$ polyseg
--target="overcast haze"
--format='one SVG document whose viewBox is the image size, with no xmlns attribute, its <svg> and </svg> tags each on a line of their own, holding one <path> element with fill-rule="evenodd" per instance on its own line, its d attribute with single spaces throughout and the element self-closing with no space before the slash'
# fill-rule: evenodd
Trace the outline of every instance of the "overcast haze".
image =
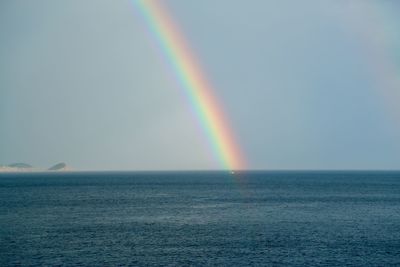
<svg viewBox="0 0 400 267">
<path fill-rule="evenodd" d="M 214 86 L 251 169 L 400 169 L 400 150 L 399 111 L 388 99 L 398 104 L 397 96 L 385 80 L 396 81 L 398 61 L 399 42 L 400 6 L 393 1 L 352 1 L 352 6 L 343 1 L 233 1 L 229 0 L 207 1 L 170 0 L 164 2 L 184 33 Z M 70 0 L 66 1 L 40 0 L 31 1 L 1 0 L 0 8 L 0 165 L 21 161 L 44 168 L 62 160 L 76 169 L 118 170 L 209 169 L 220 168 L 188 105 L 146 31 L 146 26 L 129 1 Z M 383 54 L 390 60 L 379 61 Z M 372 28 L 370 36 L 364 30 Z"/>
</svg>

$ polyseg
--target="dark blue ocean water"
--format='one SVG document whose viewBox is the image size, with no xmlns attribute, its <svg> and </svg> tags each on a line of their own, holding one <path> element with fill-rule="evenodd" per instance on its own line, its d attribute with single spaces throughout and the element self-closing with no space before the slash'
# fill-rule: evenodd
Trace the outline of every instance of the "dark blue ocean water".
<svg viewBox="0 0 400 267">
<path fill-rule="evenodd" d="M 234 175 L 224 172 L 149 172 L 145 173 L 90 173 L 0 174 L 0 266 L 182 266 L 230 265 L 237 266 L 255 265 L 276 266 L 400 266 L 400 172 L 247 172 Z"/>
</svg>

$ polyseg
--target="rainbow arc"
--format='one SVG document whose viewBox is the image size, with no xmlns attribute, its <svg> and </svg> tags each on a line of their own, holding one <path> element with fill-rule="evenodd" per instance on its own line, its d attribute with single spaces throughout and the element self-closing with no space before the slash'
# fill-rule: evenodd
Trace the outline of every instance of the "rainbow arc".
<svg viewBox="0 0 400 267">
<path fill-rule="evenodd" d="M 206 77 L 194 54 L 180 30 L 161 1 L 149 0 L 132 1 L 141 12 L 149 30 L 154 37 L 165 59 L 171 67 L 177 81 L 189 102 L 210 143 L 215 156 L 224 168 L 230 170 L 237 170 L 244 169 L 246 165 L 241 151 L 227 118 L 222 109 L 222 105 L 217 99 L 214 93 L 214 89 Z"/>
</svg>

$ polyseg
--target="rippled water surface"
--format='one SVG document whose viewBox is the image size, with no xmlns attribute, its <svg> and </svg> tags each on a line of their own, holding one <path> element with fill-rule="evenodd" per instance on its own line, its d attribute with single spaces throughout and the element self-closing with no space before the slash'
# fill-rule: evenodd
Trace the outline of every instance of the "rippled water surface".
<svg viewBox="0 0 400 267">
<path fill-rule="evenodd" d="M 72 173 L 0 174 L 0 266 L 35 266 L 39 265 L 92 266 L 159 266 L 251 265 L 284 266 L 377 266 L 400 265 L 400 172 L 245 172 L 232 175 L 225 172 L 149 172 L 145 173 Z"/>
</svg>

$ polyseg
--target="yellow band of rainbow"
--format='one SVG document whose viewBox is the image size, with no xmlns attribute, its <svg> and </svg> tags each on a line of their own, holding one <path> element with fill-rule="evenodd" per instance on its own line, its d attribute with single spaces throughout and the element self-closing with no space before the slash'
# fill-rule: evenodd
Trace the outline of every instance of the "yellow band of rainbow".
<svg viewBox="0 0 400 267">
<path fill-rule="evenodd" d="M 156 41 L 166 59 L 173 69 L 174 74 L 186 96 L 209 140 L 214 153 L 217 158 L 225 169 L 234 170 L 244 169 L 246 165 L 239 146 L 229 125 L 228 121 L 221 108 L 221 104 L 217 100 L 213 93 L 214 89 L 206 78 L 200 66 L 185 39 L 164 6 L 162 6 L 161 1 L 153 0 L 134 0 L 133 2 L 136 8 L 139 9 L 145 20 L 148 28 L 157 41 Z"/>
</svg>

